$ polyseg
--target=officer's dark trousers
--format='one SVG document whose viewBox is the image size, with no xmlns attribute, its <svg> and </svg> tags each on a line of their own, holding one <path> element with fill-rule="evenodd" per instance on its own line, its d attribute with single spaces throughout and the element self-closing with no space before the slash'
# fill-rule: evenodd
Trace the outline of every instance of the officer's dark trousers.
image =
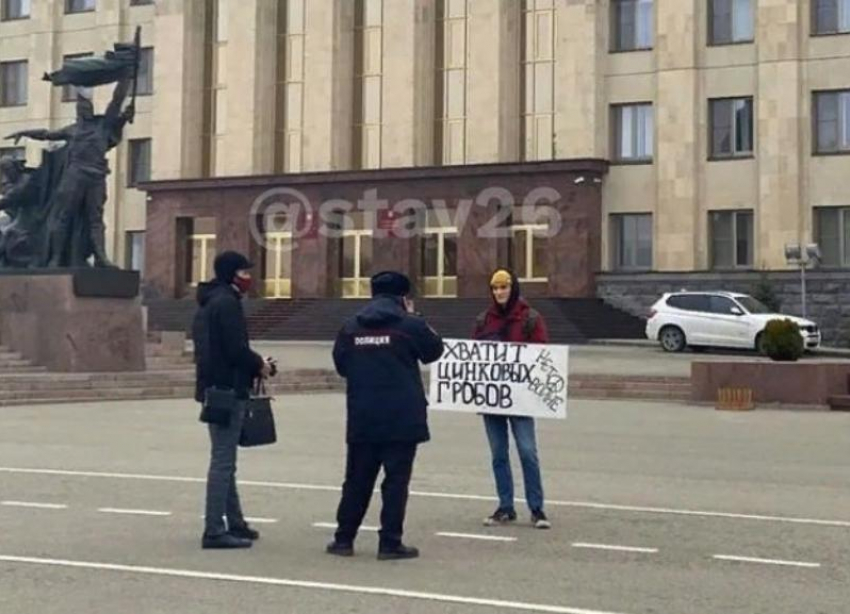
<svg viewBox="0 0 850 614">
<path fill-rule="evenodd" d="M 417 443 L 357 443 L 348 445 L 346 472 L 341 499 L 337 514 L 336 542 L 341 543 L 352 543 L 367 511 L 379 471 L 383 467 L 385 476 L 381 488 L 383 504 L 381 515 L 380 549 L 391 549 L 401 544 L 410 481 Z"/>
</svg>

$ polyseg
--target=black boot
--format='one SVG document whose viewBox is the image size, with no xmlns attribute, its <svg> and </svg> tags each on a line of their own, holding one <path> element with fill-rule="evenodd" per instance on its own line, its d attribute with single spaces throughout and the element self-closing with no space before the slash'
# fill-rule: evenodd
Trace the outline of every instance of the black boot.
<svg viewBox="0 0 850 614">
<path fill-rule="evenodd" d="M 205 534 L 202 539 L 202 549 L 231 549 L 250 548 L 252 545 L 252 540 L 240 538 L 227 533 L 212 536 Z"/>
<path fill-rule="evenodd" d="M 391 547 L 380 547 L 377 556 L 378 560 L 397 560 L 410 559 L 419 557 L 419 552 L 417 548 L 407 546 L 403 544 L 399 544 Z"/>
<path fill-rule="evenodd" d="M 260 536 L 259 532 L 252 528 L 246 523 L 235 525 L 227 531 L 232 536 L 242 539 L 247 539 L 253 541 L 258 540 Z"/>
<path fill-rule="evenodd" d="M 326 548 L 326 552 L 337 556 L 348 557 L 353 556 L 354 553 L 353 544 L 349 543 L 333 541 Z"/>
</svg>

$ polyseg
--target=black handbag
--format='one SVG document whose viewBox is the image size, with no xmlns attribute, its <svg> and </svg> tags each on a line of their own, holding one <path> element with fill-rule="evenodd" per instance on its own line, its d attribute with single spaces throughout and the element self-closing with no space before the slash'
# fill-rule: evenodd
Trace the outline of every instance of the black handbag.
<svg viewBox="0 0 850 614">
<path fill-rule="evenodd" d="M 237 400 L 235 390 L 231 388 L 224 388 L 210 387 L 205 390 L 204 399 L 199 419 L 202 422 L 224 426 L 228 426 L 237 405 Z"/>
<path fill-rule="evenodd" d="M 245 403 L 245 409 L 239 443 L 243 447 L 252 447 L 273 444 L 277 441 L 275 422 L 271 404 L 271 397 L 267 395 L 264 384 L 260 381 L 250 397 Z"/>
</svg>

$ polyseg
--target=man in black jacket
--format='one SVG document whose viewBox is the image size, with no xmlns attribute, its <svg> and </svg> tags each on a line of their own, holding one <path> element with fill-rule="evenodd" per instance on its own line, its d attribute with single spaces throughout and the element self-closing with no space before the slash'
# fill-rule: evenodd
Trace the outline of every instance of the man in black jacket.
<svg viewBox="0 0 850 614">
<path fill-rule="evenodd" d="M 197 299 L 200 306 L 193 321 L 193 336 L 196 366 L 196 400 L 203 403 L 207 388 L 232 389 L 238 401 L 227 424 L 209 424 L 211 444 L 211 456 L 207 481 L 205 527 L 202 543 L 203 548 L 248 548 L 260 535 L 247 525 L 242 512 L 235 480 L 237 450 L 244 413 L 244 401 L 248 398 L 253 381 L 259 377 L 267 377 L 270 372 L 270 364 L 250 349 L 246 321 L 240 300 L 250 289 L 252 264 L 243 255 L 236 252 L 225 252 L 216 257 L 214 264 L 215 280 L 199 284 Z"/>
<path fill-rule="evenodd" d="M 378 558 L 382 560 L 416 558 L 419 550 L 402 544 L 403 525 L 414 458 L 418 444 L 430 439 L 427 421 L 427 405 L 419 364 L 438 360 L 443 351 L 442 339 L 421 317 L 413 313 L 413 303 L 407 298 L 411 289 L 408 277 L 396 272 L 384 272 L 371 277 L 373 299 L 343 326 L 337 337 L 333 351 L 333 358 L 338 373 L 347 380 L 347 456 L 345 480 L 337 515 L 338 526 L 334 541 L 326 547 L 328 553 L 343 556 L 353 556 L 353 542 L 368 507 L 379 471 L 383 467 L 385 475 L 381 489 L 383 501 Z"/>
</svg>

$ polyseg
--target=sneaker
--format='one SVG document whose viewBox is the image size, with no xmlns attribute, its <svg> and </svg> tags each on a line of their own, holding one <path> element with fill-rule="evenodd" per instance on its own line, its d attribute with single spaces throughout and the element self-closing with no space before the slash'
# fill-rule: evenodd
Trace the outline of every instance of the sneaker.
<svg viewBox="0 0 850 614">
<path fill-rule="evenodd" d="M 326 548 L 326 552 L 333 555 L 345 557 L 351 557 L 354 553 L 353 544 L 349 543 L 344 543 L 333 541 Z"/>
<path fill-rule="evenodd" d="M 531 522 L 534 527 L 538 529 L 551 529 L 551 524 L 545 514 L 542 510 L 537 510 L 532 512 L 531 517 Z"/>
<path fill-rule="evenodd" d="M 517 516 L 515 511 L 511 509 L 498 508 L 491 516 L 485 518 L 483 522 L 484 526 L 491 526 L 507 524 L 516 520 Z"/>
<path fill-rule="evenodd" d="M 204 535 L 202 538 L 202 549 L 232 549 L 249 548 L 253 545 L 251 540 L 237 537 L 228 533 L 218 535 Z"/>
<path fill-rule="evenodd" d="M 239 525 L 235 525 L 227 531 L 232 536 L 239 538 L 254 541 L 258 540 L 260 535 L 259 532 L 252 528 L 246 523 Z"/>
<path fill-rule="evenodd" d="M 402 544 L 391 548 L 380 548 L 377 555 L 377 560 L 396 560 L 411 559 L 419 557 L 419 552 L 417 548 L 413 547 L 409 547 Z"/>
</svg>

